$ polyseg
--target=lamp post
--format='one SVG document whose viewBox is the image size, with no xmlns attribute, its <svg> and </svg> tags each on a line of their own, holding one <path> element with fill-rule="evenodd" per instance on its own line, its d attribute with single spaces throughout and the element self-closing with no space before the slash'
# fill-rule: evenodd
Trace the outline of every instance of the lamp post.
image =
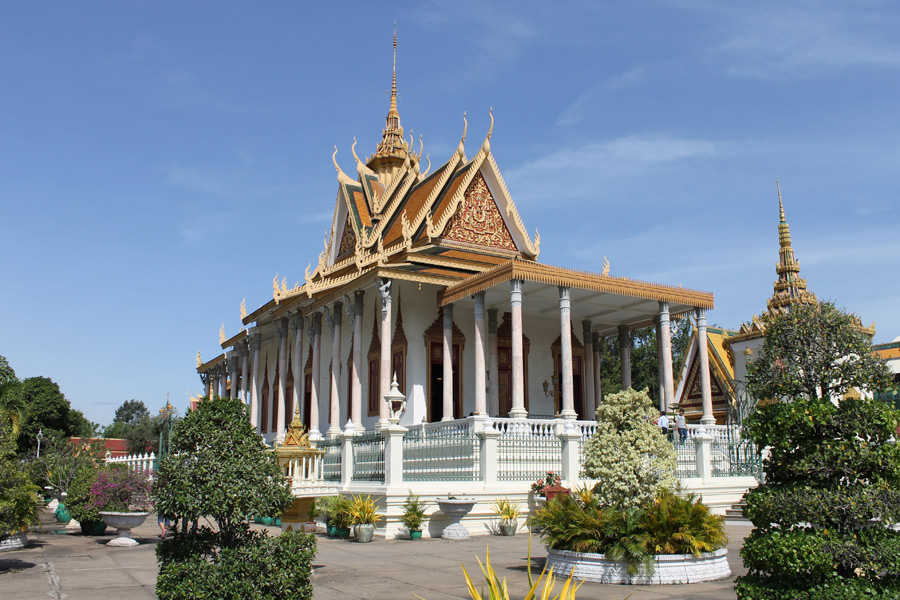
<svg viewBox="0 0 900 600">
<path fill-rule="evenodd" d="M 42 429 L 43 428 L 40 428 L 38 434 L 36 435 L 37 441 L 37 458 L 41 457 L 40 456 L 41 442 L 43 438 Z"/>
</svg>

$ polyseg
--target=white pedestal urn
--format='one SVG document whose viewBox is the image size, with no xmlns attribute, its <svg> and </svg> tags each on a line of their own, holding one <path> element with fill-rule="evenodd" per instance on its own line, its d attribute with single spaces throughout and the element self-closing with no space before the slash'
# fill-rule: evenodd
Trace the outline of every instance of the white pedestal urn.
<svg viewBox="0 0 900 600">
<path fill-rule="evenodd" d="M 141 525 L 149 514 L 149 512 L 111 512 L 101 511 L 100 515 L 107 525 L 117 529 L 117 536 L 107 543 L 107 546 L 116 547 L 124 547 L 135 546 L 140 543 L 130 537 L 130 530 Z"/>
<path fill-rule="evenodd" d="M 451 524 L 445 527 L 441 535 L 442 539 L 462 540 L 469 539 L 470 535 L 466 527 L 460 523 L 461 519 L 467 515 L 472 509 L 476 501 L 475 499 L 467 498 L 438 498 L 436 501 L 440 508 L 440 510 L 449 516 L 451 520 Z"/>
</svg>

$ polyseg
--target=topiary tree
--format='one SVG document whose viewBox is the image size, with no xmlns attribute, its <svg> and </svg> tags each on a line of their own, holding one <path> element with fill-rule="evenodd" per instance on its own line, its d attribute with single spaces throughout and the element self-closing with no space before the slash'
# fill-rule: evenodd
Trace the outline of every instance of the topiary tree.
<svg viewBox="0 0 900 600">
<path fill-rule="evenodd" d="M 188 520 L 193 531 L 197 531 L 201 517 L 214 519 L 225 544 L 236 537 L 236 532 L 248 519 L 258 515 L 278 515 L 293 500 L 288 486 L 273 454 L 266 453 L 266 445 L 248 419 L 245 405 L 239 399 L 214 398 L 210 401 L 204 401 L 175 426 L 172 436 L 171 454 L 160 462 L 152 497 L 159 513 L 172 516 L 178 515 Z"/>
<path fill-rule="evenodd" d="M 769 397 L 744 423 L 744 431 L 758 446 L 770 448 L 764 467 L 767 482 L 748 492 L 746 514 L 756 526 L 740 552 L 750 573 L 736 580 L 736 594 L 743 599 L 801 599 L 900 598 L 900 533 L 888 526 L 900 520 L 900 450 L 894 438 L 900 413 L 881 402 L 866 398 L 838 398 L 852 387 L 877 385 L 881 378 L 879 365 L 870 363 L 870 347 L 861 341 L 858 320 L 835 314 L 833 305 L 818 308 L 802 307 L 768 321 L 764 350 L 748 373 L 750 388 Z M 827 365 L 834 365 L 832 382 Z"/>
<path fill-rule="evenodd" d="M 671 443 L 667 441 L 655 423 L 659 415 L 646 389 L 640 391 L 628 390 L 606 396 L 596 412 L 597 426 L 596 432 L 584 446 L 584 469 L 586 477 L 600 480 L 594 491 L 601 503 L 621 508 L 636 507 L 646 504 L 660 491 L 673 488 L 675 484 L 676 453 Z"/>
</svg>

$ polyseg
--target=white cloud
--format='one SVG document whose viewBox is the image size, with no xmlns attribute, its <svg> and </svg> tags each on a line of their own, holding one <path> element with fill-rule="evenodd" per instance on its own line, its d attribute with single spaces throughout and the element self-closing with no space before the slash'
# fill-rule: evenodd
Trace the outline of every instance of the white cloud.
<svg viewBox="0 0 900 600">
<path fill-rule="evenodd" d="M 558 120 L 559 125 L 572 125 L 582 121 L 590 114 L 590 109 L 598 104 L 605 94 L 642 82 L 646 77 L 646 68 L 638 66 L 611 77 L 590 88 L 578 96 L 572 104 L 562 112 Z"/>
</svg>

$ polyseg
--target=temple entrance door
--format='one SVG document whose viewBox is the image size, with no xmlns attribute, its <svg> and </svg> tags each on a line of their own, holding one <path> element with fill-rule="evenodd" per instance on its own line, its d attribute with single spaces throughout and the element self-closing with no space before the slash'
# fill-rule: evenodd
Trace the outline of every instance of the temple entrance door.
<svg viewBox="0 0 900 600">
<path fill-rule="evenodd" d="M 427 418 L 429 422 L 436 422 L 442 420 L 443 416 L 443 343 L 430 342 L 430 393 Z M 460 380 L 459 367 L 459 355 L 460 351 L 459 344 L 453 344 L 451 356 L 453 367 L 453 418 L 461 418 L 460 390 L 459 385 Z"/>
</svg>

